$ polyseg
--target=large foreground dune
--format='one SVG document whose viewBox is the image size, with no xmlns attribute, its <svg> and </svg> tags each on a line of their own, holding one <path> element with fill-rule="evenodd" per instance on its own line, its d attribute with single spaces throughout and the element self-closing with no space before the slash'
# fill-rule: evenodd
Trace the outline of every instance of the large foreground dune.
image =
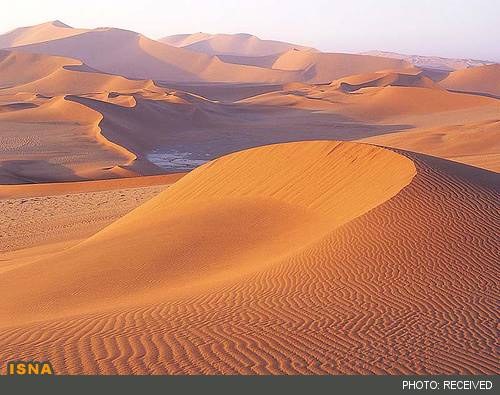
<svg viewBox="0 0 500 395">
<path fill-rule="evenodd" d="M 238 373 L 242 374 L 383 373 L 499 373 L 495 351 L 498 287 L 499 239 L 495 231 L 499 218 L 498 174 L 407 152 L 398 153 L 365 144 L 318 141 L 268 146 L 235 153 L 201 166 L 152 200 L 81 243 L 5 272 L 0 287 L 1 311 L 0 350 L 1 359 L 48 359 L 59 373 Z"/>
</svg>

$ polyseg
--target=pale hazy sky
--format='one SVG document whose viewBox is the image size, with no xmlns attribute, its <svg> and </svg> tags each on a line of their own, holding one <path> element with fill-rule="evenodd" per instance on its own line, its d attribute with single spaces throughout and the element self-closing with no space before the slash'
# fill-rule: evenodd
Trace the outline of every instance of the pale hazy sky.
<svg viewBox="0 0 500 395">
<path fill-rule="evenodd" d="M 324 51 L 353 52 L 375 49 L 415 54 L 473 58 L 500 61 L 500 0 L 288 0 L 179 0 L 173 1 L 159 0 L 85 0 L 79 1 L 57 0 L 26 0 L 10 1 L 2 0 L 0 16 L 0 32 L 5 32 L 19 26 L 25 26 L 58 19 L 71 26 L 89 28 L 108 26 L 123 28 L 140 32 L 151 38 L 159 38 L 167 35 L 202 31 L 210 33 L 251 33 L 266 39 L 276 39 L 312 46 Z"/>
</svg>

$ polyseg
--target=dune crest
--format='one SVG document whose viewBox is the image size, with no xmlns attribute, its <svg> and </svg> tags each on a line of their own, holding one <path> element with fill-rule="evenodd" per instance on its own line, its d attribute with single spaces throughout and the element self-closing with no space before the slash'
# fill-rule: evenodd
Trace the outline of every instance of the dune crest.
<svg viewBox="0 0 500 395">
<path fill-rule="evenodd" d="M 3 283 L 0 293 L 15 292 L 18 297 L 10 300 L 24 300 L 23 306 L 3 303 L 1 317 L 9 317 L 9 322 L 32 320 L 92 311 L 97 304 L 104 310 L 125 304 L 170 299 L 181 294 L 194 295 L 207 289 L 236 280 L 295 254 L 310 243 L 318 241 L 333 230 L 390 199 L 409 183 L 415 174 L 415 167 L 411 161 L 395 153 L 369 145 L 320 141 L 282 144 L 250 149 L 218 159 L 196 169 L 157 197 L 77 246 L 30 267 L 7 273 L 12 277 Z M 52 301 L 42 307 L 36 299 Z M 25 281 L 30 284 L 29 291 L 20 284 Z M 40 275 L 51 271 L 50 277 Z M 17 284 L 14 291 L 9 284 Z M 33 303 L 39 307 L 32 311 Z"/>
</svg>

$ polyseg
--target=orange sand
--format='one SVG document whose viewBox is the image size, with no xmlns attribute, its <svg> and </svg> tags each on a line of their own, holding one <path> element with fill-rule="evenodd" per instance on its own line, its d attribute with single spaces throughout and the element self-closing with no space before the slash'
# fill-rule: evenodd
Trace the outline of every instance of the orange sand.
<svg viewBox="0 0 500 395">
<path fill-rule="evenodd" d="M 59 373 L 238 373 L 242 374 L 379 373 L 499 373 L 491 345 L 496 337 L 495 302 L 499 290 L 493 279 L 498 277 L 499 240 L 494 230 L 498 221 L 498 176 L 482 170 L 413 154 L 402 155 L 369 145 L 329 142 L 304 142 L 264 147 L 233 154 L 198 168 L 152 200 L 78 245 L 5 273 L 0 289 L 3 300 L 0 356 L 5 359 L 48 358 Z"/>
</svg>

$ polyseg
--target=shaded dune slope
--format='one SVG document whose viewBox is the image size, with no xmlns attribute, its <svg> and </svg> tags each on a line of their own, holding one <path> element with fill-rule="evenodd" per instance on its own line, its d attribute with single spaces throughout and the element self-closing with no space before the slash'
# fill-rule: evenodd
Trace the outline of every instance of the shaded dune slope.
<svg viewBox="0 0 500 395">
<path fill-rule="evenodd" d="M 78 95 L 114 104 L 118 107 L 132 108 L 137 105 L 134 95 L 141 95 L 152 99 L 177 100 L 174 96 L 170 96 L 150 80 L 131 80 L 123 77 L 97 72 L 75 59 L 13 51 L 0 51 L 0 122 L 4 132 L 0 139 L 0 148 L 4 153 L 7 166 L 0 165 L 0 181 L 4 183 L 60 181 L 128 176 L 146 173 L 157 174 L 160 170 L 146 160 L 138 160 L 135 154 L 105 137 L 101 132 L 102 114 L 76 102 Z M 20 149 L 19 156 L 13 155 L 12 144 Z M 53 163 L 63 165 L 56 168 Z M 47 156 L 43 151 L 53 153 Z"/>
<path fill-rule="evenodd" d="M 126 157 L 129 163 L 135 160 L 136 156 L 124 148 L 106 139 L 101 133 L 99 125 L 103 117 L 100 113 L 88 107 L 67 99 L 72 97 L 59 96 L 55 96 L 38 107 L 26 109 L 22 112 L 14 112 L 3 114 L 0 120 L 5 121 L 13 121 L 25 123 L 34 122 L 73 122 L 88 127 L 87 133 L 95 139 L 99 143 L 106 147 L 118 152 Z"/>
<path fill-rule="evenodd" d="M 0 88 L 3 89 L 23 85 L 48 76 L 65 66 L 80 65 L 80 61 L 63 57 L 51 56 L 13 51 L 0 50 Z"/>
<path fill-rule="evenodd" d="M 499 373 L 495 348 L 497 313 L 500 242 L 495 230 L 499 220 L 499 180 L 496 174 L 434 158 L 402 152 L 408 159 L 383 149 L 350 143 L 316 142 L 270 146 L 235 154 L 203 166 L 151 201 L 73 249 L 37 263 L 36 269 L 12 271 L 8 281 L 1 283 L 2 317 L 9 317 L 0 333 L 0 357 L 5 360 L 39 358 L 49 359 L 58 373 L 244 374 Z M 119 292 L 133 294 L 133 302 L 116 303 Z M 286 250 L 294 253 L 280 255 L 280 235 L 286 235 Z M 243 246 L 255 233 L 262 234 L 262 240 L 251 240 L 253 252 Z M 106 269 L 114 265 L 115 282 L 106 280 Z M 52 315 L 61 317 L 32 324 L 25 322 Z M 127 272 L 135 270 L 133 283 L 127 283 Z M 126 255 L 140 239 L 142 248 Z M 109 291 L 99 296 L 95 283 Z M 47 276 L 47 270 L 58 264 L 58 271 Z M 170 208 L 190 217 L 175 217 Z M 109 246 L 109 253 L 97 253 L 102 246 Z M 151 236 L 137 235 L 143 226 Z M 28 280 L 31 288 L 29 295 L 22 284 Z M 210 231 L 205 224 L 218 225 L 217 231 Z M 225 253 L 231 259 L 221 267 Z M 162 290 L 149 295 L 145 289 Z M 66 277 L 80 276 L 79 283 Z M 306 233 L 293 236 L 294 229 Z M 210 285 L 202 282 L 209 274 Z M 122 242 L 113 246 L 115 236 Z M 64 289 L 59 281 L 69 281 Z M 109 306 L 100 312 L 96 306 Z"/>
</svg>

